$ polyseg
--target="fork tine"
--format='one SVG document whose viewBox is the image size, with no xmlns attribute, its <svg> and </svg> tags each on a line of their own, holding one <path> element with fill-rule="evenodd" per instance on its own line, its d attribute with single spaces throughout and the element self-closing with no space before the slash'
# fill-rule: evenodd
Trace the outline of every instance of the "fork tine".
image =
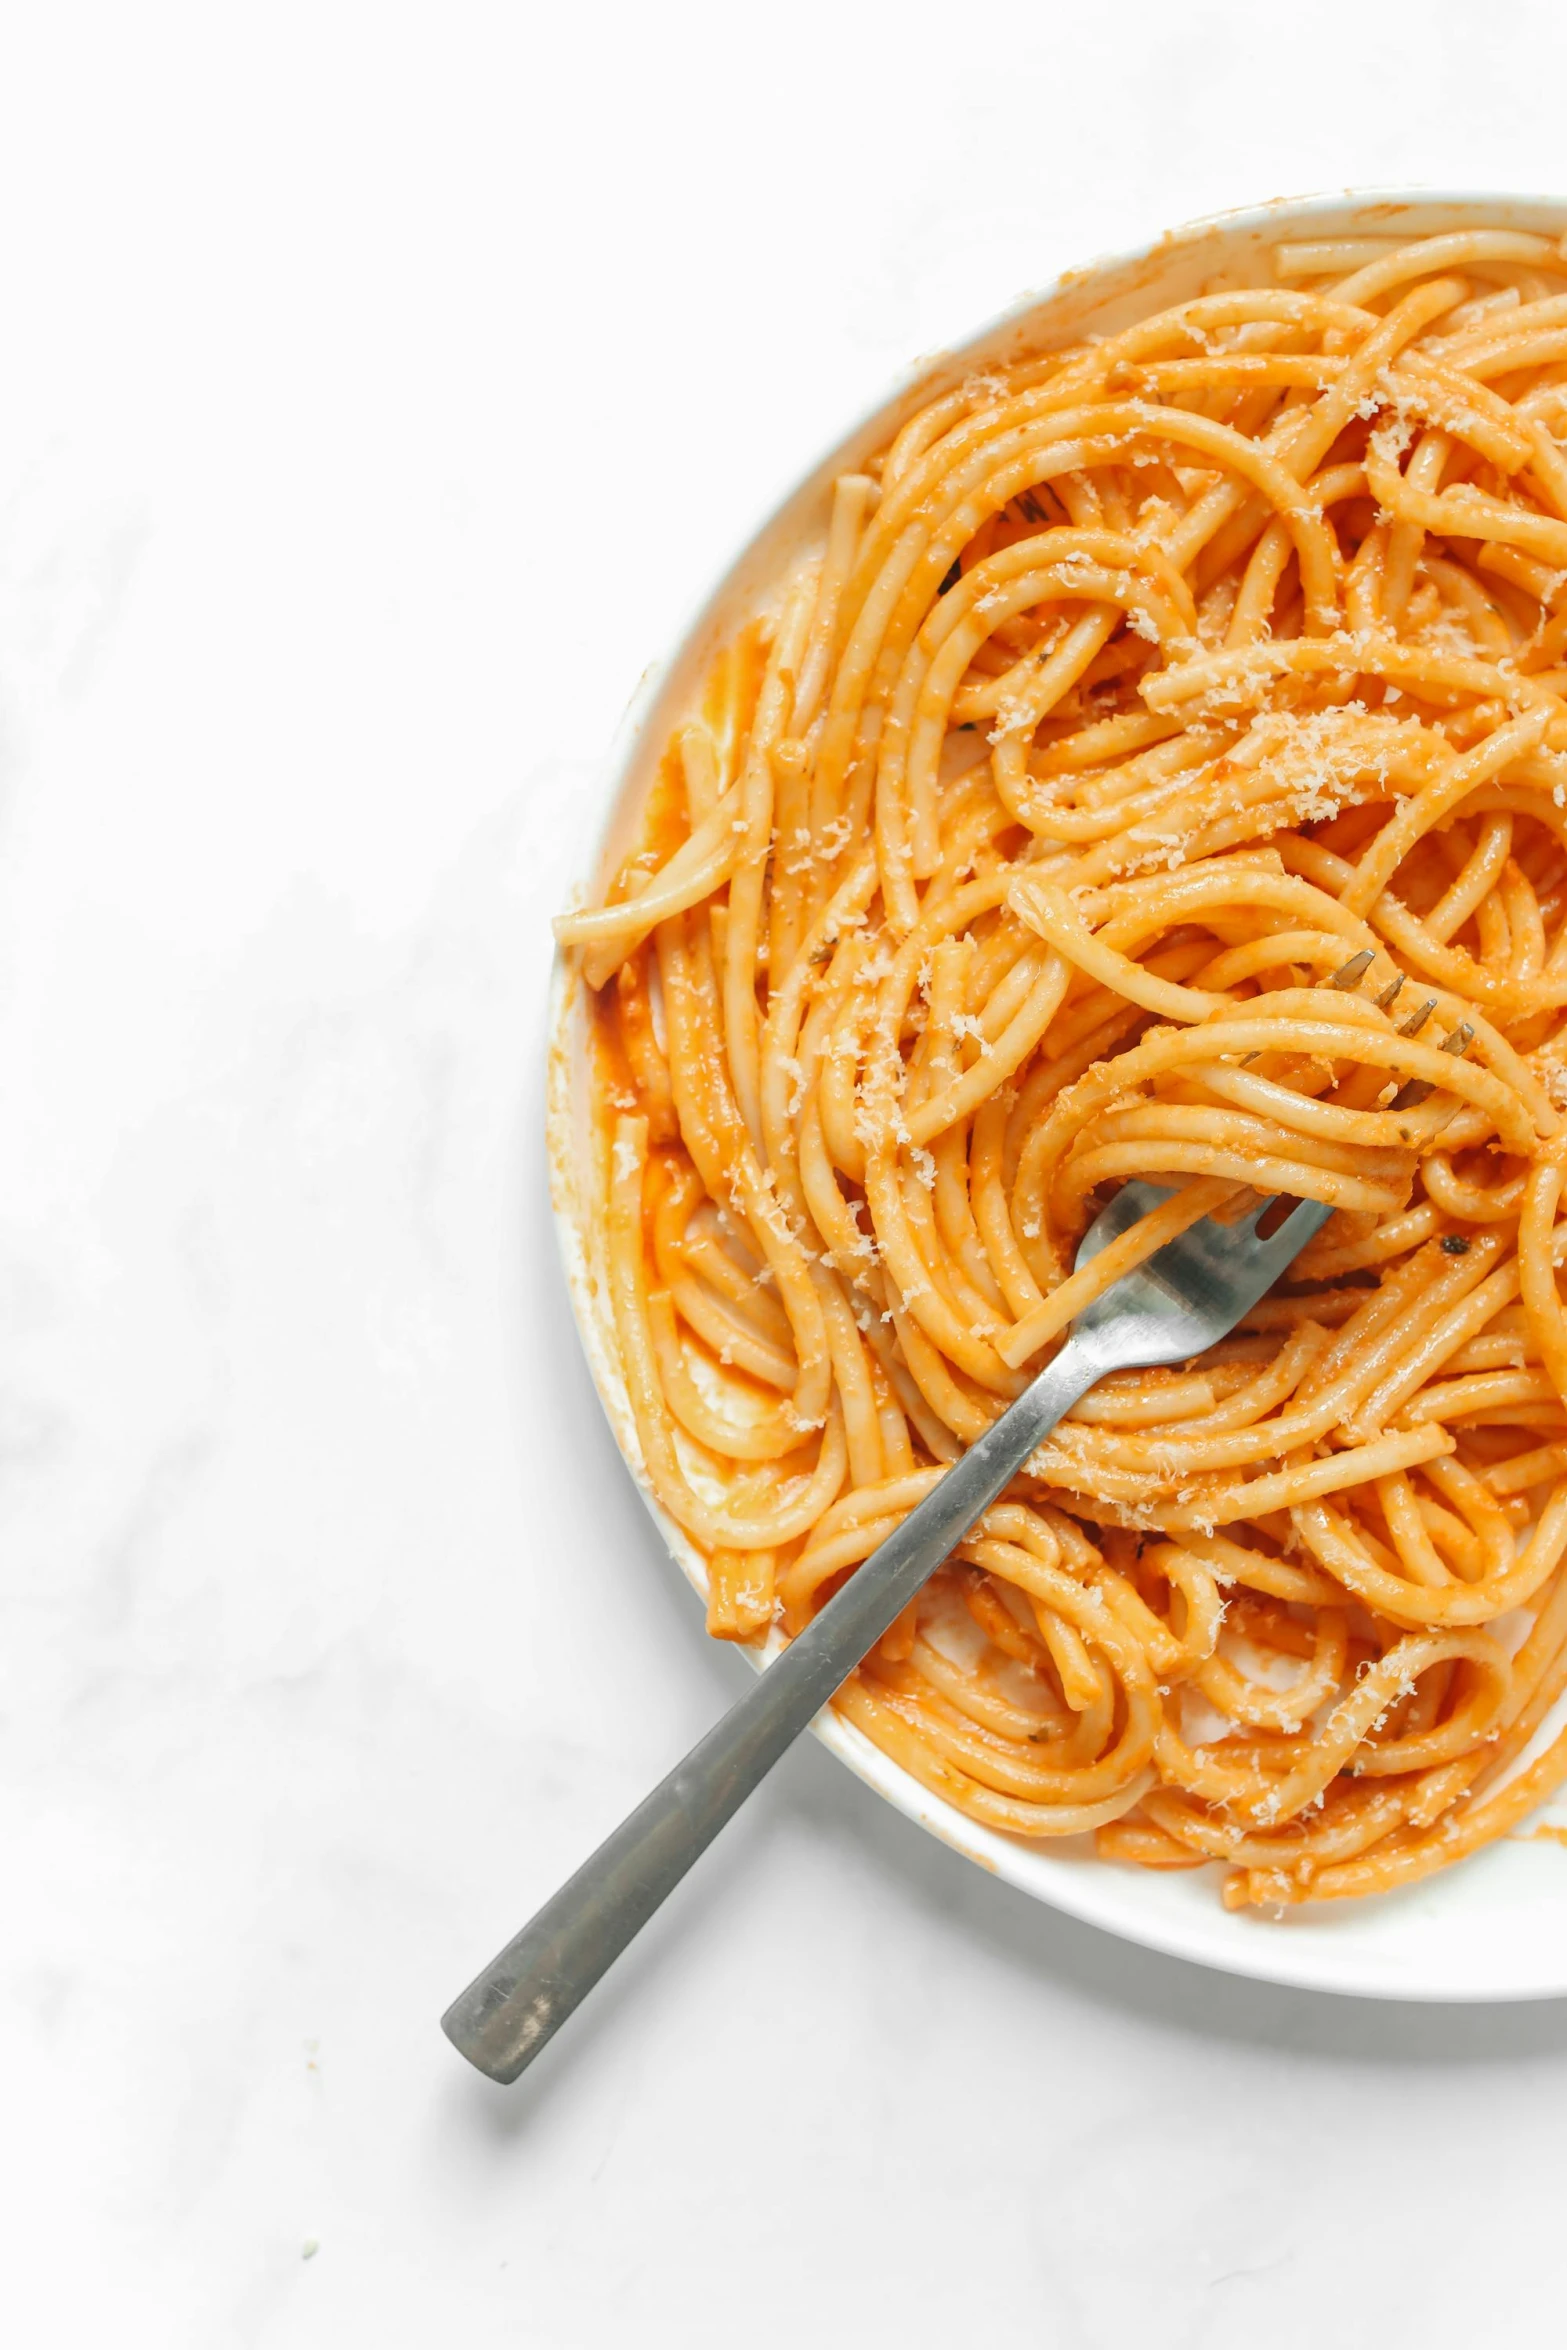
<svg viewBox="0 0 1567 2350">
<path fill-rule="evenodd" d="M 1262 1248 L 1285 1256 L 1286 1261 L 1292 1260 L 1304 1245 L 1327 1220 L 1332 1211 L 1325 1204 L 1310 1200 L 1294 1199 L 1289 1211 L 1259 1244 Z M 1274 1199 L 1266 1204 L 1256 1220 L 1259 1224 L 1267 1205 L 1276 1204 L 1280 1195 L 1274 1195 Z M 1282 1251 L 1277 1245 L 1283 1242 Z"/>
<path fill-rule="evenodd" d="M 1411 1081 L 1400 1090 L 1388 1108 L 1401 1111 L 1417 1106 L 1431 1095 L 1435 1088 L 1431 1081 L 1417 1079 Z M 1470 1024 L 1461 1022 L 1448 1036 L 1438 1049 L 1457 1058 L 1462 1058 L 1473 1040 L 1474 1030 Z M 1434 1000 L 1419 1017 L 1420 1025 L 1434 1006 Z M 1400 1034 L 1414 1033 L 1407 1026 Z"/>
<path fill-rule="evenodd" d="M 1429 999 L 1399 1027 L 1398 1034 L 1405 1037 L 1415 1037 L 1420 1031 L 1436 1008 L 1437 999 Z"/>
<path fill-rule="evenodd" d="M 1378 994 L 1374 1000 L 1379 1009 L 1387 1010 L 1391 1008 L 1406 983 L 1405 975 L 1400 973 L 1396 975 L 1388 987 Z"/>
</svg>

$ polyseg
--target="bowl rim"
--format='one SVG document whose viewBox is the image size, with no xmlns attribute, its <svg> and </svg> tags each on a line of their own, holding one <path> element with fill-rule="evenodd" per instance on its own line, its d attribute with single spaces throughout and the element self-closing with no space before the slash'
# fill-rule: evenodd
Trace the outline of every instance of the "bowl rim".
<svg viewBox="0 0 1567 2350">
<path fill-rule="evenodd" d="M 1117 278 L 1148 269 L 1155 301 L 1158 273 L 1201 242 L 1246 239 L 1281 242 L 1303 224 L 1339 218 L 1341 234 L 1375 234 L 1377 215 L 1414 214 L 1413 234 L 1445 233 L 1418 216 L 1454 214 L 1443 226 L 1499 225 L 1567 236 L 1567 197 L 1407 186 L 1323 191 L 1224 209 L 1060 272 L 937 350 L 910 362 L 809 464 L 765 499 L 760 515 L 734 539 L 733 556 L 640 677 L 580 806 L 575 871 L 599 874 L 637 797 L 650 724 L 682 674 L 705 666 L 715 625 L 750 576 L 769 576 L 761 553 L 808 497 L 848 461 L 855 446 L 895 430 L 897 414 L 945 373 L 971 367 L 1000 339 L 1018 334 L 1052 305 L 1114 298 Z M 1081 1853 L 1082 1839 L 1025 1841 L 986 1828 L 930 1792 L 849 1722 L 827 1708 L 811 1727 L 822 1744 L 906 1817 L 981 1867 L 1051 1908 L 1154 1952 L 1235 1976 L 1334 1995 L 1444 2003 L 1503 2003 L 1567 1996 L 1567 1935 L 1554 1961 L 1501 1978 L 1410 1974 L 1406 1953 L 1393 1964 L 1358 1946 L 1354 1922 L 1418 1902 L 1424 1886 L 1290 1919 L 1285 1931 L 1267 1931 L 1220 1908 L 1208 1870 L 1187 1874 L 1208 1896 L 1200 1908 L 1173 1910 L 1126 1896 L 1148 1893 L 1150 1872 L 1122 1870 Z M 583 1196 L 578 1131 L 576 1024 L 582 983 L 557 947 L 549 989 L 546 1124 L 552 1219 L 574 1318 L 596 1391 L 626 1467 L 671 1556 L 698 1595 L 706 1597 L 706 1571 L 700 1552 L 658 1503 L 648 1483 L 594 1261 L 591 1204 Z M 782 1644 L 775 1629 L 764 1642 L 736 1644 L 758 1672 Z M 1463 1875 L 1470 1884 L 1491 1855 L 1485 1851 L 1469 1859 Z"/>
</svg>

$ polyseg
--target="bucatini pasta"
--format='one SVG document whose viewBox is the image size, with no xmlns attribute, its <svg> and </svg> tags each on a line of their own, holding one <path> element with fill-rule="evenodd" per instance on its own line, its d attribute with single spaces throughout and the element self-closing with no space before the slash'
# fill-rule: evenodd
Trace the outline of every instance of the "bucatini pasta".
<svg viewBox="0 0 1567 2350">
<path fill-rule="evenodd" d="M 728 1639 L 796 1632 L 1031 1378 L 1088 1299 L 1186 1223 L 1261 1189 L 1324 1201 L 1337 1211 L 1282 1284 L 1224 1341 L 1187 1365 L 1101 1380 L 843 1689 L 840 1711 L 919 1780 L 975 1819 L 1025 1838 L 1092 1834 L 1107 1860 L 1164 1869 L 1222 1862 L 1234 1907 L 1355 1897 L 1419 1879 L 1511 1829 L 1567 1775 L 1567 1740 L 1536 1737 L 1567 1679 L 1567 1219 L 1567 253 L 1540 235 L 1465 233 L 1276 247 L 1277 282 L 1203 295 L 1102 340 L 989 368 L 928 400 L 866 466 L 838 480 L 817 549 L 723 653 L 667 752 L 608 902 L 556 925 L 594 999 L 608 1275 L 623 1374 L 652 1491 L 709 1562 L 709 1629 Z M 1170 1189 L 1167 1203 L 1077 1275 L 1075 1243 L 1114 1188 L 1135 1175 Z"/>
</svg>

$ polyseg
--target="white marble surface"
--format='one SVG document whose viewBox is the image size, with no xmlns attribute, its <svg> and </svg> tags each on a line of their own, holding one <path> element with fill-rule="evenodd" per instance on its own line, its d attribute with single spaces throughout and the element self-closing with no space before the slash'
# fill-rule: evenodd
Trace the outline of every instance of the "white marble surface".
<svg viewBox="0 0 1567 2350">
<path fill-rule="evenodd" d="M 569 881 L 576 814 L 628 692 L 745 524 L 894 368 L 1062 265 L 1216 205 L 1344 181 L 1559 187 L 1561 30 L 1552 0 L 1521 0 L 1483 58 L 1469 7 L 1335 0 L 1273 19 L 1243 0 L 1070 12 L 1002 0 L 976 15 L 903 0 L 784 9 L 149 5 L 8 10 L 0 20 L 0 1184 L 0 1986 L 8 2321 L 25 2343 L 155 2350 L 598 2350 L 601 2344 L 945 2343 L 976 2328 L 1047 2345 L 1472 2344 L 1558 2333 L 1567 2012 L 1385 2010 L 1238 1985 L 1135 1953 L 1038 1910 L 923 1838 L 813 1749 L 800 1751 L 533 2075 L 508 2094 L 466 2072 L 435 2029 L 450 1993 L 715 1713 L 743 1668 L 709 1647 L 620 1470 L 576 1350 L 547 1229 L 539 1123 L 547 918 Z"/>
</svg>

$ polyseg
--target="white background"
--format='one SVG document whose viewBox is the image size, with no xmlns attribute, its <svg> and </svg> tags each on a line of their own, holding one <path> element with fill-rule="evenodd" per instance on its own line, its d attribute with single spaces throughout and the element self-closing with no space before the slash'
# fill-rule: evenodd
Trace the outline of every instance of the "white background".
<svg viewBox="0 0 1567 2350">
<path fill-rule="evenodd" d="M 468 2073 L 435 2028 L 449 1996 L 736 1691 L 744 1668 L 708 1644 L 620 1469 L 577 1352 L 547 1227 L 540 1119 L 547 934 L 606 745 L 639 674 L 773 495 L 903 366 L 1059 269 L 1209 209 L 1349 182 L 1563 190 L 1560 0 L 1059 5 L 830 4 L 26 6 L 0 8 L 0 2085 L 8 2322 L 26 2344 L 169 2350 L 931 2344 L 976 2337 L 1091 2350 L 1559 2339 L 1567 2012 L 1384 2009 L 1248 1987 L 1137 1953 L 1041 1911 L 919 1835 L 812 1746 L 797 1753 L 592 2004 L 511 2093 Z"/>
</svg>

